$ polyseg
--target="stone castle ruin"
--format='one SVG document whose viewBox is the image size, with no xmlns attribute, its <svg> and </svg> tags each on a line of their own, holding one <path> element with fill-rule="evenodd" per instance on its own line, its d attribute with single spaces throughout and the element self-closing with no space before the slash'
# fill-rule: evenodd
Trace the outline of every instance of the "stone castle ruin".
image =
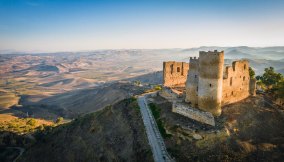
<svg viewBox="0 0 284 162">
<path fill-rule="evenodd" d="M 189 63 L 181 62 L 170 61 L 168 62 L 164 62 L 163 65 L 163 82 L 164 86 L 169 86 L 167 87 L 176 86 L 185 86 L 185 85 L 187 78 L 189 67 Z"/>
<path fill-rule="evenodd" d="M 192 108 L 197 108 L 203 111 L 212 113 L 215 116 L 219 116 L 221 113 L 221 107 L 225 105 L 233 103 L 244 99 L 251 95 L 255 95 L 255 80 L 250 78 L 249 73 L 249 62 L 246 60 L 242 60 L 234 61 L 231 66 L 224 66 L 224 51 L 219 52 L 216 50 L 207 52 L 201 51 L 199 53 L 199 58 L 194 57 L 193 59 L 191 56 L 189 64 L 185 63 L 171 62 L 164 62 L 164 86 L 170 89 L 174 89 L 178 85 L 185 84 L 184 94 L 184 101 Z M 182 70 L 188 69 L 188 72 L 181 72 L 181 67 L 187 67 Z M 184 74 L 187 74 L 186 80 L 185 78 Z"/>
</svg>

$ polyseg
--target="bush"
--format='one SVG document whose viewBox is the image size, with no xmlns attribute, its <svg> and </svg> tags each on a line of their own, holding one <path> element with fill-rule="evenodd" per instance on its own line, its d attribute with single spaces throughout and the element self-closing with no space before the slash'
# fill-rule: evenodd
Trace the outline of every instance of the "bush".
<svg viewBox="0 0 284 162">
<path fill-rule="evenodd" d="M 159 85 L 157 85 L 153 88 L 156 90 L 161 90 L 163 88 Z"/>
<path fill-rule="evenodd" d="M 163 121 L 160 118 L 160 111 L 161 111 L 155 104 L 151 103 L 149 105 L 151 111 L 158 126 L 158 128 L 161 134 L 164 138 L 168 138 L 172 136 L 171 134 L 167 134 L 166 132 L 166 128 L 165 130 Z"/>
<path fill-rule="evenodd" d="M 64 119 L 63 117 L 59 117 L 57 118 L 55 123 L 58 124 L 62 123 Z"/>
<path fill-rule="evenodd" d="M 27 123 L 26 124 L 34 127 L 35 126 L 36 126 L 37 121 L 35 119 L 31 118 L 27 121 Z"/>
</svg>

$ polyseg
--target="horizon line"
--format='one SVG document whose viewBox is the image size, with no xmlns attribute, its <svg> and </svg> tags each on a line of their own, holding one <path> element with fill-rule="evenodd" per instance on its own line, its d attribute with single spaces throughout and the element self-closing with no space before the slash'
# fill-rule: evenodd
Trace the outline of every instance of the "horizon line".
<svg viewBox="0 0 284 162">
<path fill-rule="evenodd" d="M 168 48 L 107 48 L 97 49 L 81 50 L 77 50 L 71 51 L 65 50 L 59 51 L 61 50 L 55 51 L 49 51 L 51 52 L 45 51 L 36 50 L 28 51 L 23 51 L 7 49 L 0 50 L 0 54 L 2 55 L 7 54 L 40 54 L 57 53 L 67 53 L 84 52 L 89 52 L 100 51 L 117 50 L 162 50 L 179 49 L 187 49 L 202 48 L 211 47 L 224 48 L 241 47 L 258 48 L 259 48 L 284 47 L 284 45 L 266 46 L 250 46 L 240 45 L 238 46 L 201 46 L 185 48 L 178 47 Z M 10 52 L 6 52 L 6 53 L 3 51 L 12 51 Z M 4 53 L 1 53 L 2 52 Z"/>
</svg>

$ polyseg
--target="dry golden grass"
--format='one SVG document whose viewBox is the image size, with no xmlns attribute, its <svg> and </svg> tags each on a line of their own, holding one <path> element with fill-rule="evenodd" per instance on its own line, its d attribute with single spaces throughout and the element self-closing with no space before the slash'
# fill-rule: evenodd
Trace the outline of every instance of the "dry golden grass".
<svg viewBox="0 0 284 162">
<path fill-rule="evenodd" d="M 0 114 L 0 123 L 9 121 L 18 118 L 14 116 L 10 113 L 6 113 L 8 114 Z"/>
<path fill-rule="evenodd" d="M 9 107 L 14 105 L 17 104 L 18 104 L 18 102 L 20 98 L 21 97 L 19 97 L 16 95 L 12 93 L 3 93 L 5 94 L 1 94 L 0 97 L 0 108 L 9 108 Z"/>
<path fill-rule="evenodd" d="M 51 125 L 55 124 L 51 121 L 43 120 L 44 119 L 26 118 L 21 118 L 13 117 L 12 115 L 10 116 L 3 116 L 4 118 L 2 122 L 0 122 L 0 131 L 5 131 L 17 133 L 30 133 L 35 131 L 38 127 L 46 125 Z M 11 120 L 8 120 L 9 119 Z"/>
</svg>

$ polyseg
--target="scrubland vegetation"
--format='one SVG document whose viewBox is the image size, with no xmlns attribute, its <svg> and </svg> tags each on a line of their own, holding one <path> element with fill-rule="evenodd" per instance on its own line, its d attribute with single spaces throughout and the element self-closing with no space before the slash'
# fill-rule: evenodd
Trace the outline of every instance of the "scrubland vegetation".
<svg viewBox="0 0 284 162">
<path fill-rule="evenodd" d="M 158 128 L 163 138 L 167 138 L 172 137 L 170 136 L 172 135 L 167 133 L 165 128 L 164 125 L 164 124 L 160 116 L 161 109 L 156 106 L 155 104 L 151 103 L 149 105 L 151 111 L 158 126 Z"/>
<path fill-rule="evenodd" d="M 40 119 L 30 118 L 16 118 L 11 120 L 3 122 L 0 123 L 0 131 L 13 132 L 19 134 L 23 134 L 32 133 L 36 131 L 37 130 L 43 130 L 45 126 L 50 126 L 54 125 L 55 126 L 53 122 L 52 121 L 48 121 Z"/>
</svg>

